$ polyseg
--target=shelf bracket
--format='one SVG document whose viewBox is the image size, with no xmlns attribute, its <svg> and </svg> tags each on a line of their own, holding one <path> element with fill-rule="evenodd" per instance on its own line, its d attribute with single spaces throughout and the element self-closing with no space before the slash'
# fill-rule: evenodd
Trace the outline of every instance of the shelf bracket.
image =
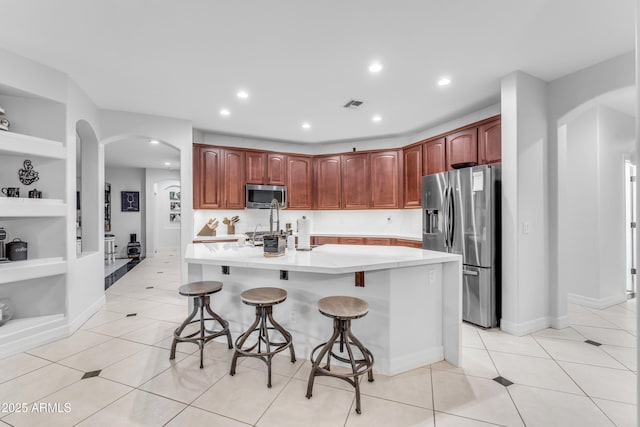
<svg viewBox="0 0 640 427">
<path fill-rule="evenodd" d="M 288 280 L 288 271 L 286 270 L 280 270 L 280 280 Z"/>
<path fill-rule="evenodd" d="M 228 266 L 223 266 L 225 265 L 221 266 L 222 274 L 225 275 L 230 275 L 230 267 Z"/>
<path fill-rule="evenodd" d="M 355 286 L 358 287 L 364 287 L 365 285 L 365 275 L 364 271 L 357 271 L 359 272 L 355 272 Z"/>
</svg>

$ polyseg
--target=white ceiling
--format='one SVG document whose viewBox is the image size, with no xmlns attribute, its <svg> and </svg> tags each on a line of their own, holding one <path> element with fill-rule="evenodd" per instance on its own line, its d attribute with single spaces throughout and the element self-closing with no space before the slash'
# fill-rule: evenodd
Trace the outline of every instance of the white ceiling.
<svg viewBox="0 0 640 427">
<path fill-rule="evenodd" d="M 517 69 L 548 81 L 634 49 L 635 0 L 408 0 L 401 2 L 378 0 L 269 1 L 173 0 L 135 1 L 127 0 L 1 0 L 0 46 L 69 74 L 99 107 L 188 119 L 197 129 L 297 142 L 322 142 L 400 134 L 425 128 L 499 101 L 500 78 Z M 352 97 L 365 102 L 358 111 L 341 108 Z M 385 66 L 377 76 L 369 73 L 367 67 L 376 59 Z M 447 88 L 438 87 L 435 82 L 445 74 L 454 82 Z M 234 96 L 241 87 L 251 95 L 244 101 Z M 220 108 L 228 108 L 232 114 L 226 118 L 219 115 Z M 380 123 L 371 123 L 374 113 L 384 117 Z M 302 121 L 310 121 L 312 129 L 301 130 Z"/>
<path fill-rule="evenodd" d="M 105 145 L 105 167 L 121 167 L 144 168 L 179 170 L 180 166 L 179 152 L 176 148 L 164 143 L 160 143 L 155 145 L 150 144 L 148 140 L 136 140 L 129 139 L 112 142 Z M 170 162 L 169 166 L 165 166 L 165 162 Z"/>
</svg>

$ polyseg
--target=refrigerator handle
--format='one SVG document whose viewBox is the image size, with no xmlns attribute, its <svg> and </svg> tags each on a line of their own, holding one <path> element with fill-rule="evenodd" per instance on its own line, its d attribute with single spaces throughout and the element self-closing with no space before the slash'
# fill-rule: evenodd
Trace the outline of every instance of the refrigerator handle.
<svg viewBox="0 0 640 427">
<path fill-rule="evenodd" d="M 449 196 L 448 198 L 449 187 L 446 187 L 444 192 L 443 203 L 443 225 L 444 243 L 445 249 L 449 249 L 449 238 L 448 234 L 449 228 L 449 209 L 448 211 Z"/>
<path fill-rule="evenodd" d="M 452 248 L 454 239 L 455 228 L 455 212 L 454 203 L 453 188 L 450 186 L 448 195 L 449 195 L 448 207 L 449 211 L 448 213 L 448 217 L 449 224 L 448 222 L 449 229 L 448 233 L 449 243 L 449 247 Z"/>
</svg>

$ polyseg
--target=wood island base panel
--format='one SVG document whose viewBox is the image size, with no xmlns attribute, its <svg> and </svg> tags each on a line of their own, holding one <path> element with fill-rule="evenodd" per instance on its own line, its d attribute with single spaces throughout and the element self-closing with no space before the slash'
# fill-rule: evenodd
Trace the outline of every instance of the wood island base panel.
<svg viewBox="0 0 640 427">
<path fill-rule="evenodd" d="M 277 258 L 264 258 L 261 247 L 240 246 L 236 243 L 203 243 L 188 245 L 185 258 L 188 263 L 188 281 L 217 280 L 223 282 L 223 288 L 212 301 L 212 307 L 221 316 L 229 321 L 232 335 L 236 337 L 254 321 L 252 313 L 242 309 L 240 294 L 245 290 L 255 287 L 280 287 L 288 292 L 288 299 L 274 308 L 274 314 L 286 330 L 291 331 L 298 358 L 308 358 L 312 349 L 332 334 L 332 324 L 318 312 L 317 301 L 326 296 L 343 295 L 361 298 L 369 304 L 369 313 L 353 326 L 354 332 L 375 356 L 374 371 L 387 375 L 393 375 L 445 359 L 454 366 L 459 366 L 461 361 L 462 263 L 459 255 L 405 247 L 359 246 L 353 245 L 324 245 L 307 252 L 293 252 Z M 354 276 L 358 273 L 366 275 L 366 286 L 354 287 Z M 229 266 L 229 274 L 223 274 L 221 266 Z M 282 278 L 281 271 L 288 271 L 286 279 Z"/>
</svg>

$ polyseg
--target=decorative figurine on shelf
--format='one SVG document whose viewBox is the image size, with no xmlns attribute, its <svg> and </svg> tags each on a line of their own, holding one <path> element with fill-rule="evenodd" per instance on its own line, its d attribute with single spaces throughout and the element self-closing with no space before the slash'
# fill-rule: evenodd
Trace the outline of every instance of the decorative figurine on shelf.
<svg viewBox="0 0 640 427">
<path fill-rule="evenodd" d="M 0 130 L 7 131 L 9 130 L 10 123 L 8 119 L 5 117 L 3 117 L 5 113 L 4 109 L 0 106 Z"/>
<path fill-rule="evenodd" d="M 29 185 L 39 180 L 39 174 L 33 168 L 32 161 L 27 159 L 23 163 L 24 168 L 19 169 L 19 174 L 18 172 L 19 178 L 21 183 L 25 185 Z"/>
</svg>

